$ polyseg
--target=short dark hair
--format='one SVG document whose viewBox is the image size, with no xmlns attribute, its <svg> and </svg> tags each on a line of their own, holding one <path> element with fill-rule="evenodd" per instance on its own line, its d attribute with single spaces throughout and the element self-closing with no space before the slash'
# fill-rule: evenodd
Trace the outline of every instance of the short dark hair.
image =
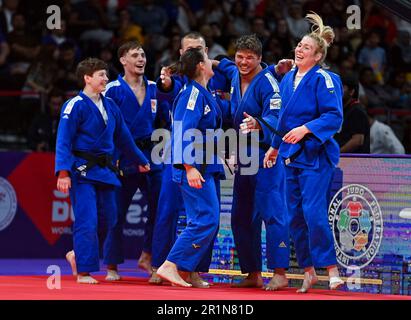
<svg viewBox="0 0 411 320">
<path fill-rule="evenodd" d="M 84 78 L 85 75 L 92 76 L 96 71 L 103 70 L 108 70 L 108 68 L 107 64 L 103 61 L 99 59 L 95 58 L 89 58 L 82 60 L 78 65 L 76 69 L 76 75 L 78 80 L 82 87 L 86 86 L 85 85 Z"/>
<path fill-rule="evenodd" d="M 260 56 L 262 55 L 262 44 L 258 37 L 254 34 L 250 35 L 246 35 L 242 36 L 238 39 L 237 40 L 235 44 L 235 50 L 236 52 L 242 50 L 249 50 Z"/>
<path fill-rule="evenodd" d="M 142 44 L 137 41 L 129 41 L 124 43 L 118 48 L 117 55 L 119 59 L 125 55 L 129 51 L 133 49 L 138 49 L 142 48 Z"/>
<path fill-rule="evenodd" d="M 347 86 L 349 90 L 354 90 L 354 92 L 352 96 L 354 99 L 358 99 L 359 95 L 359 82 L 357 77 L 353 75 L 344 75 L 346 76 L 342 76 L 341 78 L 343 85 Z"/>
<path fill-rule="evenodd" d="M 178 61 L 174 67 L 177 73 L 185 75 L 189 78 L 192 79 L 196 76 L 197 66 L 200 62 L 204 62 L 205 58 L 202 50 L 198 48 L 191 48 L 184 52 L 184 54 L 180 57 L 180 61 Z"/>
<path fill-rule="evenodd" d="M 190 31 L 182 36 L 181 41 L 181 48 L 184 39 L 203 39 L 203 40 L 205 44 L 205 40 L 204 37 L 201 33 L 194 31 Z"/>
</svg>

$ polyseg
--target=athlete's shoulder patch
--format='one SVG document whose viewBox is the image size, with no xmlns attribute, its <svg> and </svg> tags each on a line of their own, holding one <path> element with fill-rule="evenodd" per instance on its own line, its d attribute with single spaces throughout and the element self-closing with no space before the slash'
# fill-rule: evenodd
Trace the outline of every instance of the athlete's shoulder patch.
<svg viewBox="0 0 411 320">
<path fill-rule="evenodd" d="M 211 110 L 209 106 L 210 105 L 206 105 L 204 111 L 204 115 L 207 115 Z"/>
<path fill-rule="evenodd" d="M 265 76 L 269 81 L 272 87 L 274 92 L 279 92 L 280 90 L 277 82 L 274 78 L 272 74 L 269 72 L 267 72 L 264 74 Z"/>
<path fill-rule="evenodd" d="M 80 96 L 75 96 L 77 97 L 72 98 L 67 104 L 63 112 L 65 114 L 70 114 L 76 102 L 83 100 L 84 99 Z"/>
<path fill-rule="evenodd" d="M 320 74 L 324 77 L 326 83 L 326 87 L 329 89 L 334 88 L 334 84 L 332 79 L 330 75 L 326 71 L 322 69 L 318 69 L 316 72 Z"/>
<path fill-rule="evenodd" d="M 195 87 L 193 86 L 191 91 L 189 99 L 187 105 L 187 109 L 190 110 L 194 110 L 197 99 L 199 94 L 199 90 Z"/>
<path fill-rule="evenodd" d="M 156 113 L 157 111 L 157 99 L 151 99 L 151 109 L 152 113 Z"/>
</svg>

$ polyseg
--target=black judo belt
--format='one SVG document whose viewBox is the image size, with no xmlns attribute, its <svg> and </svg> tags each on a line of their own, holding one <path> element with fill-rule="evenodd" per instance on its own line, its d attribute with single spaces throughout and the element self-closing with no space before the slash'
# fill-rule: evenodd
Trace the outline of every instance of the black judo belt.
<svg viewBox="0 0 411 320">
<path fill-rule="evenodd" d="M 288 165 L 296 159 L 302 152 L 305 146 L 305 142 L 307 139 L 308 138 L 307 135 L 297 143 L 301 146 L 300 147 L 296 152 L 286 159 L 285 160 L 285 165 Z M 276 135 L 280 136 L 282 139 L 285 135 L 285 134 L 281 132 L 280 132 L 274 128 L 266 121 L 261 117 L 255 117 L 255 119 L 256 119 L 266 126 L 270 131 Z"/>
<path fill-rule="evenodd" d="M 103 168 L 106 167 L 108 168 L 115 173 L 122 176 L 122 172 L 117 166 L 113 165 L 112 160 L 112 156 L 108 154 L 96 155 L 87 152 L 74 150 L 73 153 L 75 156 L 83 159 L 87 161 L 87 163 L 76 168 L 76 170 L 80 172 L 81 175 L 97 165 Z"/>
</svg>

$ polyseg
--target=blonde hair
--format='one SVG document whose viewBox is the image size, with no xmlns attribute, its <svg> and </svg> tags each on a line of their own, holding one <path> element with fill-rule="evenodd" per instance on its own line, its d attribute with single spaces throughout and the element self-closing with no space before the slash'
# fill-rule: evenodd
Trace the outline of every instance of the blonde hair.
<svg viewBox="0 0 411 320">
<path fill-rule="evenodd" d="M 319 15 L 312 11 L 306 15 L 306 19 L 312 24 L 311 31 L 312 32 L 306 35 L 315 40 L 318 46 L 317 52 L 319 52 L 323 55 L 319 63 L 322 66 L 326 57 L 328 48 L 332 43 L 335 37 L 333 29 L 329 26 L 324 26 L 323 20 Z"/>
</svg>

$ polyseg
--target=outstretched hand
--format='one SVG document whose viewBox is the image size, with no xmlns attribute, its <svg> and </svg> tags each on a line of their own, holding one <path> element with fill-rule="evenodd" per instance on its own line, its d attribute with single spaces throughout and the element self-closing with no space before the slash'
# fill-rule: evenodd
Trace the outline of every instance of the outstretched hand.
<svg viewBox="0 0 411 320">
<path fill-rule="evenodd" d="M 163 89 L 166 90 L 166 91 L 170 89 L 172 84 L 171 75 L 172 75 L 171 70 L 170 68 L 166 66 L 167 67 L 162 67 L 160 74 L 160 77 Z"/>
</svg>

